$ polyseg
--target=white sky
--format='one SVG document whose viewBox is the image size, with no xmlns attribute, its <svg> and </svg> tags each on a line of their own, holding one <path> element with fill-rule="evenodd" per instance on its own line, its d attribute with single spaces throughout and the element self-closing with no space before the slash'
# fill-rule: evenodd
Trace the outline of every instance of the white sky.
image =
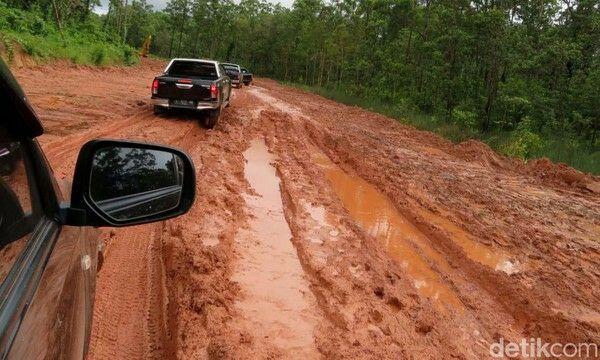
<svg viewBox="0 0 600 360">
<path fill-rule="evenodd" d="M 147 3 L 153 6 L 154 10 L 160 10 L 164 9 L 168 1 L 169 0 L 146 0 Z M 100 0 L 101 6 L 95 8 L 94 11 L 99 14 L 105 14 L 108 9 L 108 0 Z M 293 4 L 294 0 L 267 0 L 274 4 L 279 3 L 286 7 L 291 8 L 292 4 Z M 234 0 L 237 4 L 240 0 Z"/>
</svg>

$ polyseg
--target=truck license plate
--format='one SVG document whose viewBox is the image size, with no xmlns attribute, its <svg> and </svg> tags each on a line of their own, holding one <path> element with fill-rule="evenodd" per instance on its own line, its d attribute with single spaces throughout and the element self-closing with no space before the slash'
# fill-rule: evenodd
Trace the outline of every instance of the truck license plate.
<svg viewBox="0 0 600 360">
<path fill-rule="evenodd" d="M 171 104 L 174 106 L 191 107 L 195 107 L 195 102 L 192 100 L 183 100 L 175 99 L 171 101 Z"/>
</svg>

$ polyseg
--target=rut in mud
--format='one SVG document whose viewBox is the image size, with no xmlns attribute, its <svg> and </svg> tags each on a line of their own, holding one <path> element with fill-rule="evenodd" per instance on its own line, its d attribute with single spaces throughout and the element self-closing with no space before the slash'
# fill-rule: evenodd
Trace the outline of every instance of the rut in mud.
<svg viewBox="0 0 600 360">
<path fill-rule="evenodd" d="M 244 197 L 253 216 L 249 223 L 249 229 L 240 231 L 236 236 L 236 248 L 239 258 L 235 265 L 232 279 L 240 285 L 243 298 L 235 304 L 243 317 L 242 321 L 248 329 L 252 329 L 253 334 L 259 342 L 265 342 L 259 347 L 289 358 L 318 358 L 313 337 L 315 324 L 320 316 L 294 247 L 291 242 L 292 235 L 284 216 L 277 175 L 271 163 L 274 158 L 269 153 L 262 139 L 255 139 L 244 153 L 246 161 L 245 174 L 248 181 L 255 194 Z M 274 349 L 269 349 L 271 343 Z"/>
<path fill-rule="evenodd" d="M 47 133 L 40 140 L 58 177 L 70 179 L 79 146 L 95 137 L 127 138 L 172 144 L 188 151 L 197 168 L 197 200 L 188 215 L 157 224 L 101 231 L 107 252 L 98 279 L 89 359 L 246 358 L 356 358 L 407 359 L 490 358 L 489 345 L 503 337 L 508 342 L 537 336 L 548 342 L 600 342 L 600 292 L 600 194 L 596 193 L 598 179 L 578 174 L 574 183 L 572 170 L 541 162 L 525 164 L 499 156 L 484 145 L 473 141 L 456 145 L 434 135 L 407 127 L 383 116 L 340 104 L 262 79 L 256 85 L 235 90 L 233 101 L 214 130 L 202 129 L 192 115 L 153 115 L 149 100 L 149 81 L 165 65 L 157 61 L 146 61 L 138 67 L 97 69 L 59 65 L 17 70 L 16 74 L 45 124 Z"/>
</svg>

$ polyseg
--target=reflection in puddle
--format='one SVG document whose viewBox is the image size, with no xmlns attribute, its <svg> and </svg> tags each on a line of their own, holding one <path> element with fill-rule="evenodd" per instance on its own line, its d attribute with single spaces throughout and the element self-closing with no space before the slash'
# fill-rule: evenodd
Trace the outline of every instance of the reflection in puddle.
<svg viewBox="0 0 600 360">
<path fill-rule="evenodd" d="M 420 231 L 399 213 L 388 199 L 367 182 L 358 176 L 350 176 L 334 164 L 321 153 L 317 153 L 314 160 L 326 170 L 326 175 L 336 193 L 347 209 L 354 220 L 367 232 L 381 242 L 394 259 L 402 266 L 411 279 L 414 285 L 422 295 L 430 299 L 441 309 L 449 307 L 460 311 L 464 308 L 459 298 L 442 280 L 425 259 L 429 259 L 442 272 L 450 271 L 450 266 L 437 251 L 430 247 L 424 234 Z"/>
</svg>

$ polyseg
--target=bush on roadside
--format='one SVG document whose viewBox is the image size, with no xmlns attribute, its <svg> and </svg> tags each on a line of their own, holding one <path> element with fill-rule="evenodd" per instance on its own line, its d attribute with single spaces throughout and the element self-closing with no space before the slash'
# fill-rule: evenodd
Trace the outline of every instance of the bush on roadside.
<svg viewBox="0 0 600 360">
<path fill-rule="evenodd" d="M 477 114 L 471 111 L 458 107 L 453 109 L 451 117 L 453 122 L 460 127 L 462 127 L 471 131 L 476 131 L 478 124 L 478 118 Z"/>
<path fill-rule="evenodd" d="M 539 153 L 543 146 L 542 140 L 540 136 L 530 130 L 530 126 L 531 120 L 526 116 L 507 140 L 509 141 L 500 148 L 501 152 L 509 156 L 525 159 L 531 158 L 534 154 Z"/>
<path fill-rule="evenodd" d="M 60 31 L 51 20 L 47 20 L 35 9 L 28 11 L 9 7 L 0 0 L 0 39 L 5 50 L 5 56 L 9 62 L 13 60 L 12 43 L 18 43 L 25 52 L 39 62 L 55 59 L 66 59 L 77 64 L 109 65 L 116 64 L 132 65 L 138 62 L 138 58 L 134 49 L 110 38 L 102 29 L 102 24 L 97 15 L 91 14 L 89 19 L 82 23 L 68 24 Z"/>
<path fill-rule="evenodd" d="M 103 47 L 100 46 L 95 48 L 92 52 L 91 57 L 92 55 L 92 61 L 96 66 L 100 66 L 105 64 L 106 58 L 106 53 Z"/>
</svg>

